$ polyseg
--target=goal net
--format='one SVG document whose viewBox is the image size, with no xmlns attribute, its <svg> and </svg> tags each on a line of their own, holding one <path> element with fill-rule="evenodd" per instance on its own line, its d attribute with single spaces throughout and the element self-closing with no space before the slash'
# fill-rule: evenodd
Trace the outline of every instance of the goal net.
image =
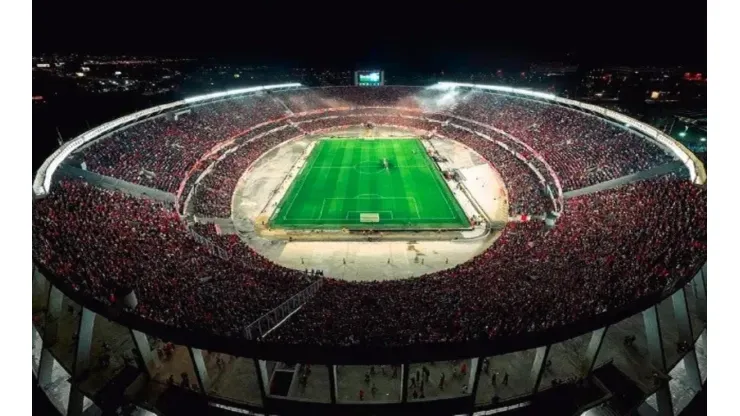
<svg viewBox="0 0 740 416">
<path fill-rule="evenodd" d="M 377 223 L 380 221 L 380 217 L 379 213 L 360 213 L 360 222 L 365 223 Z"/>
</svg>

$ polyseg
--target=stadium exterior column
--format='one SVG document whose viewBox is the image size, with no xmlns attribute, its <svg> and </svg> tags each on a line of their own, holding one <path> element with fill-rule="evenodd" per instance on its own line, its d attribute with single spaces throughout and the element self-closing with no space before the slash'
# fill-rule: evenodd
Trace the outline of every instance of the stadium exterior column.
<svg viewBox="0 0 740 416">
<path fill-rule="evenodd" d="M 33 275 L 33 280 L 36 285 L 41 292 L 48 291 L 48 285 L 49 281 L 45 277 L 45 276 L 38 271 L 35 265 L 33 265 L 32 273 Z"/>
<path fill-rule="evenodd" d="M 263 360 L 259 360 L 255 358 L 254 361 L 257 378 L 261 393 L 263 406 L 266 406 L 268 393 L 267 388 L 267 383 L 269 383 L 269 378 L 267 377 L 267 373 L 266 362 Z"/>
<path fill-rule="evenodd" d="M 44 332 L 44 348 L 50 348 L 57 342 L 58 330 L 58 323 L 62 313 L 62 307 L 64 295 L 61 291 L 54 286 L 50 284 L 47 306 L 47 313 Z"/>
<path fill-rule="evenodd" d="M 537 393 L 546 367 L 545 365 L 547 361 L 550 351 L 551 345 L 548 345 L 537 348 L 536 353 L 530 375 L 530 379 L 532 384 L 532 392 Z"/>
<path fill-rule="evenodd" d="M 336 371 L 336 365 L 327 365 L 329 377 L 330 387 L 330 398 L 331 404 L 336 404 L 337 400 L 337 387 L 336 380 L 337 382 Z"/>
<path fill-rule="evenodd" d="M 83 375 L 90 369 L 90 356 L 94 326 L 96 313 L 84 307 L 82 309 L 78 330 L 78 338 L 76 344 L 76 352 L 71 383 L 67 414 L 73 416 L 77 416 L 82 414 L 85 395 L 79 389 L 79 385 Z"/>
<path fill-rule="evenodd" d="M 72 383 L 70 387 L 68 406 L 67 412 L 67 416 L 81 416 L 83 412 L 84 403 L 85 395 L 80 391 L 75 383 Z"/>
<path fill-rule="evenodd" d="M 51 379 L 54 360 L 53 356 L 47 348 L 43 348 L 41 354 L 39 365 L 38 376 L 38 384 L 42 389 L 46 386 L 51 383 Z"/>
<path fill-rule="evenodd" d="M 410 363 L 404 363 L 401 367 L 402 384 L 401 387 L 401 402 L 405 404 L 408 400 L 408 385 L 409 373 Z"/>
<path fill-rule="evenodd" d="M 696 391 L 700 391 L 702 387 L 701 376 L 696 355 L 694 348 L 694 339 L 685 291 L 685 288 L 681 288 L 672 295 L 672 299 L 675 319 L 678 327 L 679 342 L 684 343 L 689 349 L 688 353 L 684 356 L 684 364 L 691 387 Z"/>
<path fill-rule="evenodd" d="M 188 349 L 194 368 L 200 389 L 204 394 L 208 394 L 210 390 L 210 380 L 208 375 L 207 368 L 203 359 L 202 350 L 196 348 L 188 347 Z"/>
<path fill-rule="evenodd" d="M 76 353 L 73 370 L 73 380 L 75 380 L 90 368 L 90 355 L 94 325 L 96 314 L 83 306 L 78 328 L 78 337 L 76 345 Z"/>
<path fill-rule="evenodd" d="M 146 372 L 151 378 L 153 375 L 153 369 L 156 364 L 157 356 L 153 353 L 146 334 L 130 328 L 131 336 L 135 345 L 135 349 L 139 359 L 139 363 L 145 367 L 140 369 L 141 370 Z"/>
<path fill-rule="evenodd" d="M 663 374 L 667 374 L 666 364 L 663 346 L 662 334 L 658 314 L 657 306 L 653 306 L 642 312 L 643 316 L 645 334 L 648 348 L 650 363 L 655 368 Z M 673 411 L 672 400 L 670 390 L 667 382 L 662 382 L 660 387 L 656 392 L 656 399 L 658 407 L 658 414 L 662 416 L 665 415 L 673 416 Z"/>
<path fill-rule="evenodd" d="M 692 288 L 694 291 L 694 297 L 696 301 L 696 311 L 700 318 L 706 322 L 706 291 L 705 274 L 704 269 L 699 271 L 692 281 Z"/>
<path fill-rule="evenodd" d="M 470 388 L 471 403 L 474 408 L 475 404 L 475 400 L 479 383 L 482 368 L 482 364 L 486 357 L 484 356 L 473 359 L 475 360 L 475 367 L 471 366 L 471 378 L 473 378 L 469 384 Z"/>
<path fill-rule="evenodd" d="M 585 360 L 586 370 L 586 375 L 588 375 L 592 372 L 594 368 L 599 354 L 605 338 L 605 335 L 609 327 L 608 325 L 604 327 L 600 328 L 593 331 L 587 348 Z"/>
<path fill-rule="evenodd" d="M 638 407 L 637 412 L 640 416 L 657 416 L 658 412 L 646 402 L 644 402 Z"/>
</svg>

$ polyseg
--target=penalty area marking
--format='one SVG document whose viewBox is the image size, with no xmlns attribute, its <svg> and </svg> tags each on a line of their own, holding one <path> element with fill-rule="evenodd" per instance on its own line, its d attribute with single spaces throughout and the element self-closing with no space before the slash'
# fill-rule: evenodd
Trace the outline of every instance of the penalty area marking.
<svg viewBox="0 0 740 416">
<path fill-rule="evenodd" d="M 361 194 L 354 197 L 346 197 L 324 198 L 322 202 L 322 206 L 318 217 L 308 218 L 291 218 L 293 219 L 284 218 L 286 222 L 295 225 L 295 221 L 348 221 L 350 213 L 369 213 L 369 210 L 357 211 L 359 210 L 346 211 L 345 218 L 323 218 L 326 202 L 328 200 L 371 200 L 376 199 L 387 200 L 400 199 L 413 201 L 414 206 L 416 213 L 416 218 L 411 217 L 401 218 L 395 218 L 393 215 L 393 211 L 387 210 L 372 210 L 373 213 L 391 213 L 391 220 L 411 220 L 413 219 L 422 220 L 418 204 L 415 197 L 385 197 L 378 194 Z M 452 220 L 457 218 L 453 215 L 449 217 L 427 217 L 423 220 Z"/>
<path fill-rule="evenodd" d="M 361 194 L 354 197 L 347 197 L 325 198 L 322 204 L 321 215 L 323 215 L 323 211 L 327 200 L 372 200 L 376 199 L 385 200 L 408 200 L 412 201 L 416 212 L 416 219 L 421 219 L 419 207 L 415 197 L 385 197 L 378 194 Z M 359 211 L 356 210 L 347 212 L 344 219 L 348 221 L 350 213 L 366 213 L 371 211 L 367 210 Z M 391 213 L 391 220 L 394 220 L 392 211 L 386 210 L 374 210 L 371 212 L 387 212 Z M 437 218 L 440 219 L 452 219 L 456 218 L 453 216 L 448 218 Z M 406 219 L 412 219 L 410 217 Z"/>
</svg>

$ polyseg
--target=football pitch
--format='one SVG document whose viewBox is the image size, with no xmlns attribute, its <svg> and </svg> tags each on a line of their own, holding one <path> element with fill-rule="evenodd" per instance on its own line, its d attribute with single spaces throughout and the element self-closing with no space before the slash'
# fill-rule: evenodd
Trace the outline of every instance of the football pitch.
<svg viewBox="0 0 740 416">
<path fill-rule="evenodd" d="M 363 229 L 417 229 L 470 228 L 469 221 L 419 139 L 322 139 L 317 142 L 305 164 L 277 207 L 270 220 L 271 227 L 279 228 L 324 229 L 332 228 Z"/>
</svg>

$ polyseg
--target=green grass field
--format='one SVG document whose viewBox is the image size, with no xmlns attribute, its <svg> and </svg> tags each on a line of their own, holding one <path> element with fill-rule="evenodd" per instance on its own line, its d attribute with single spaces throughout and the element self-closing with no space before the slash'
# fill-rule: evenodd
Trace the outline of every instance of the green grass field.
<svg viewBox="0 0 740 416">
<path fill-rule="evenodd" d="M 419 140 L 415 139 L 325 139 L 318 141 L 300 172 L 283 198 L 270 220 L 271 226 L 277 228 L 314 228 L 389 229 L 410 228 L 417 229 L 470 228 L 469 221 Z"/>
</svg>

